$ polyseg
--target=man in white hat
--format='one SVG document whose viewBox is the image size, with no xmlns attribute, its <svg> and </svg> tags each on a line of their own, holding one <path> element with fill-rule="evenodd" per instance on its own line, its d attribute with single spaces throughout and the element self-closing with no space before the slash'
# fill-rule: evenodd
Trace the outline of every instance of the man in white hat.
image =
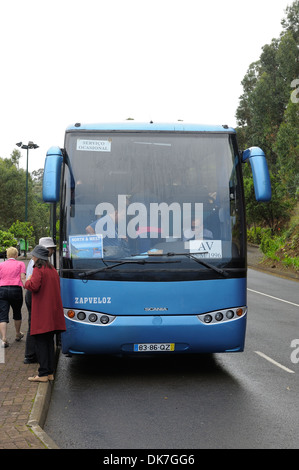
<svg viewBox="0 0 299 470">
<path fill-rule="evenodd" d="M 56 245 L 51 237 L 43 237 L 39 239 L 39 245 L 41 245 L 48 249 L 49 253 L 49 257 L 51 260 L 52 255 L 55 253 Z"/>
<path fill-rule="evenodd" d="M 31 298 L 32 294 L 31 291 L 26 290 L 25 297 L 25 301 L 28 311 L 28 328 L 26 340 L 25 354 L 24 363 L 26 364 L 33 363 L 37 363 L 37 359 L 35 349 L 35 342 L 30 334 L 31 318 Z M 51 237 L 43 237 L 39 239 L 39 244 L 48 249 L 49 256 L 50 260 L 55 251 L 56 245 Z M 32 275 L 34 263 L 33 259 L 31 259 L 28 264 L 26 272 L 26 280 L 31 275 Z"/>
</svg>

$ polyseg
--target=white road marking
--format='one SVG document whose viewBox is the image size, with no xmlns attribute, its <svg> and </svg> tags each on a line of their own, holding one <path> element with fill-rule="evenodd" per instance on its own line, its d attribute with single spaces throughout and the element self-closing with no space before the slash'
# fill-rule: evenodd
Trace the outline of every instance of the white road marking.
<svg viewBox="0 0 299 470">
<path fill-rule="evenodd" d="M 265 296 L 273 299 L 276 300 L 293 305 L 299 307 L 299 304 L 294 303 L 286 300 L 269 295 L 252 289 L 247 288 L 248 291 Z"/>
<path fill-rule="evenodd" d="M 293 370 L 289 369 L 281 364 L 277 362 L 268 356 L 263 353 L 259 351 L 255 351 L 255 353 L 262 357 L 271 363 L 275 365 L 280 368 L 289 373 L 296 373 Z"/>
</svg>

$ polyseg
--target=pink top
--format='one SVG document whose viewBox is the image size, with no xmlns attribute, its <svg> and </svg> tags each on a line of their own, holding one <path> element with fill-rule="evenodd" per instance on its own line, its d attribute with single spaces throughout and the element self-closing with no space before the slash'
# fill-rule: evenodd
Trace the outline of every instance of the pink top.
<svg viewBox="0 0 299 470">
<path fill-rule="evenodd" d="M 21 273 L 26 273 L 25 263 L 17 260 L 13 258 L 11 258 L 6 261 L 0 264 L 0 286 L 6 286 L 11 285 L 24 287 L 21 281 Z"/>
</svg>

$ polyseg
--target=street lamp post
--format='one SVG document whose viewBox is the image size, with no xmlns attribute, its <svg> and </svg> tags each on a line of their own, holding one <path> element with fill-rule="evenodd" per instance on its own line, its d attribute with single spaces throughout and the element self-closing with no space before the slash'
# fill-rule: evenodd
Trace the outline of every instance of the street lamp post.
<svg viewBox="0 0 299 470">
<path fill-rule="evenodd" d="M 21 148 L 27 150 L 26 170 L 26 182 L 25 201 L 25 222 L 27 222 L 28 218 L 28 165 L 29 149 L 34 149 L 39 148 L 39 146 L 33 142 L 29 140 L 28 144 L 24 144 L 21 142 L 17 143 L 16 145 Z M 26 256 L 27 246 L 27 235 L 25 238 L 25 254 Z"/>
</svg>

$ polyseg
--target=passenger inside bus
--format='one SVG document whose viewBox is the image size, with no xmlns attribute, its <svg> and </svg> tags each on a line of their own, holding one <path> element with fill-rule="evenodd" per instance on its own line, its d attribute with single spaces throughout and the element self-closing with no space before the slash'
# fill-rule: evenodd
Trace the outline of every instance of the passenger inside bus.
<svg viewBox="0 0 299 470">
<path fill-rule="evenodd" d="M 191 223 L 191 228 L 189 229 L 185 229 L 183 235 L 183 241 L 187 241 L 195 239 L 201 239 L 202 236 L 203 238 L 204 239 L 214 239 L 212 231 L 208 230 L 207 228 L 203 227 L 203 223 L 201 218 L 194 218 Z"/>
</svg>

